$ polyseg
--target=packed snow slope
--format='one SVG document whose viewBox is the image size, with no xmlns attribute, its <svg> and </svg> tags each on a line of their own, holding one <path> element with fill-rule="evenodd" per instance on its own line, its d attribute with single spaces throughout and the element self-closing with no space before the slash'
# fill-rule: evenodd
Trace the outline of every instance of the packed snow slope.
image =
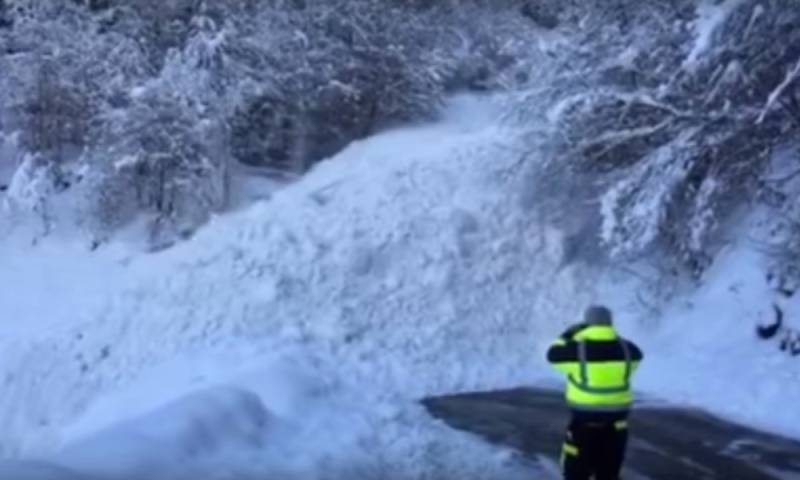
<svg viewBox="0 0 800 480">
<path fill-rule="evenodd" d="M 51 455 L 65 445 L 96 434 L 119 419 L 134 418 L 194 390 L 218 384 L 235 384 L 260 394 L 268 410 L 316 429 L 321 422 L 333 425 L 297 444 L 293 455 L 276 454 L 276 461 L 306 454 L 341 467 L 321 469 L 338 478 L 347 464 L 379 476 L 389 470 L 414 478 L 467 472 L 488 478 L 507 473 L 503 456 L 497 461 L 473 439 L 463 439 L 430 420 L 415 403 L 422 395 L 530 380 L 540 360 L 536 345 L 573 317 L 587 292 L 568 275 L 552 276 L 558 256 L 538 225 L 520 211 L 514 189 L 522 188 L 519 159 L 489 100 L 462 99 L 454 104 L 447 119 L 437 124 L 388 132 L 356 144 L 309 174 L 306 178 L 247 211 L 216 219 L 191 242 L 161 254 L 135 257 L 116 267 L 131 273 L 130 284 L 97 306 L 85 290 L 87 307 L 58 328 L 34 330 L 20 343 L 20 335 L 4 337 L 2 368 L 12 394 L 2 398 L 3 450 L 7 456 Z M 269 400 L 274 375 L 257 373 L 275 362 L 288 363 L 318 381 L 287 402 L 293 409 L 322 397 L 331 409 L 337 400 L 346 404 L 326 420 L 314 421 L 314 413 L 292 412 Z M 278 440 L 264 440 L 266 451 L 293 443 L 284 435 Z M 24 309 L 38 317 L 25 320 L 46 322 L 46 312 Z M 261 474 L 294 466 L 257 466 Z M 28 292 L 45 302 L 47 292 Z"/>
<path fill-rule="evenodd" d="M 635 298 L 638 277 L 576 264 L 562 268 L 562 235 L 544 225 L 530 209 L 526 164 L 516 146 L 517 133 L 499 121 L 501 110 L 491 98 L 455 98 L 442 122 L 386 132 L 353 145 L 294 184 L 246 210 L 217 218 L 192 240 L 164 253 L 120 255 L 120 247 L 88 254 L 66 244 L 62 256 L 39 257 L 40 247 L 13 246 L 0 251 L 0 270 L 11 266 L 33 280 L 15 286 L 13 276 L 3 278 L 0 301 L 13 306 L 14 315 L 3 320 L 0 371 L 5 390 L 0 399 L 0 447 L 5 458 L 39 458 L 88 478 L 133 478 L 145 471 L 153 478 L 269 478 L 395 478 L 523 478 L 530 475 L 515 459 L 432 421 L 416 403 L 422 396 L 553 380 L 543 357 L 545 346 L 591 302 L 602 300 L 618 310 L 621 330 L 644 345 L 647 357 L 638 379 L 643 393 L 710 408 L 737 419 L 800 436 L 800 426 L 790 406 L 800 401 L 799 365 L 769 345 L 755 344 L 751 327 L 769 302 L 768 291 L 760 286 L 759 259 L 746 244 L 724 257 L 705 288 L 674 301 L 659 314 L 644 310 Z M 25 263 L 20 256 L 40 258 Z"/>
</svg>

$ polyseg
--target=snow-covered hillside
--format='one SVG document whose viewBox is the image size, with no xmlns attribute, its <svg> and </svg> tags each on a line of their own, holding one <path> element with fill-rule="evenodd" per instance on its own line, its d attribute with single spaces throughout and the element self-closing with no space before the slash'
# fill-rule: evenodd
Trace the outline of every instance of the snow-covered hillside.
<svg viewBox="0 0 800 480">
<path fill-rule="evenodd" d="M 605 301 L 618 311 L 621 330 L 644 345 L 647 357 L 637 383 L 645 395 L 707 407 L 734 418 L 800 436 L 800 424 L 790 406 L 800 401 L 800 363 L 753 338 L 754 323 L 771 305 L 754 250 L 742 242 L 723 255 L 700 291 L 677 297 L 658 318 L 645 311 L 633 294 L 640 286 L 636 277 L 575 264 L 562 268 L 562 234 L 543 225 L 524 201 L 529 184 L 513 130 L 503 127 L 492 98 L 461 97 L 455 100 L 440 123 L 386 132 L 354 144 L 298 182 L 245 211 L 215 219 L 189 242 L 157 255 L 123 254 L 119 246 L 89 254 L 66 244 L 57 255 L 40 254 L 53 246 L 3 248 L 0 254 L 3 311 L 0 413 L 2 456 L 9 458 L 38 458 L 90 477 L 128 478 L 146 470 L 151 478 L 251 478 L 385 478 L 389 471 L 402 478 L 523 478 L 531 473 L 513 458 L 431 420 L 416 402 L 425 395 L 550 381 L 555 378 L 542 359 L 545 346 L 592 301 Z"/>
</svg>

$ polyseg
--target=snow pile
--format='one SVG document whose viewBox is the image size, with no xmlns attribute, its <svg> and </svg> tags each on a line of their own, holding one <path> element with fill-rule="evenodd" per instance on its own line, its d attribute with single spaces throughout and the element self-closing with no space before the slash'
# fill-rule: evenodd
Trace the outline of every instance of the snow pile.
<svg viewBox="0 0 800 480">
<path fill-rule="evenodd" d="M 262 355 L 289 352 L 311 364 L 329 403 L 344 398 L 356 419 L 340 428 L 367 454 L 358 467 L 363 477 L 384 475 L 389 470 L 410 478 L 467 474 L 479 479 L 511 475 L 515 468 L 476 440 L 451 433 L 428 418 L 415 401 L 427 394 L 491 387 L 530 380 L 540 364 L 541 347 L 588 302 L 589 289 L 567 271 L 553 277 L 560 250 L 558 234 L 547 231 L 522 210 L 516 194 L 524 185 L 519 157 L 512 148 L 514 135 L 500 128 L 489 102 L 463 99 L 453 109 L 451 119 L 436 125 L 389 132 L 347 148 L 336 160 L 321 165 L 304 180 L 248 211 L 217 219 L 190 243 L 165 253 L 132 261 L 138 285 L 115 295 L 111 301 L 72 321 L 70 331 L 43 335 L 23 347 L 7 346 L 1 373 L 27 372 L 14 380 L 15 395 L 4 399 L 2 447 L 7 456 L 48 454 L 73 439 L 65 430 L 93 403 L 187 352 L 218 352 L 227 356 L 255 347 Z M 301 445 L 319 472 L 332 456 L 329 447 Z M 268 467 L 253 465 L 254 474 L 272 473 Z M 167 396 L 171 383 L 160 384 L 160 395 Z M 328 474 L 340 477 L 343 465 Z M 333 435 L 333 444 L 347 443 Z"/>
<path fill-rule="evenodd" d="M 139 419 L 131 420 L 90 437 L 67 448 L 59 456 L 59 462 L 67 466 L 75 466 L 75 471 L 90 468 L 92 476 L 99 478 L 115 478 L 123 471 L 125 478 L 145 478 L 149 472 L 162 472 L 165 477 L 192 475 L 201 477 L 204 470 L 203 460 L 216 453 L 221 445 L 234 451 L 239 452 L 255 449 L 266 443 L 267 438 L 265 433 L 271 418 L 258 396 L 253 393 L 233 388 L 217 388 L 195 393 L 165 406 Z"/>
</svg>

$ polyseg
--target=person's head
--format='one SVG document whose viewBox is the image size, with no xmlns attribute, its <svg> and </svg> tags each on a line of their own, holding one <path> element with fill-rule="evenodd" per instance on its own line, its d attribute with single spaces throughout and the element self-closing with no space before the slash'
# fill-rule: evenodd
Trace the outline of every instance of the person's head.
<svg viewBox="0 0 800 480">
<path fill-rule="evenodd" d="M 584 315 L 584 323 L 588 325 L 603 326 L 613 326 L 613 317 L 609 308 L 599 305 L 592 305 L 585 310 Z"/>
</svg>

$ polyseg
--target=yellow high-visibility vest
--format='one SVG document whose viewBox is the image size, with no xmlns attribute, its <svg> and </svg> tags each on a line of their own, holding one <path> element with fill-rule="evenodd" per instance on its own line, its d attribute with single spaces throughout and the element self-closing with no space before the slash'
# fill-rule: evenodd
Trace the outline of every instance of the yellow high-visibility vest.
<svg viewBox="0 0 800 480">
<path fill-rule="evenodd" d="M 613 327 L 592 325 L 584 327 L 568 338 L 560 337 L 548 350 L 547 359 L 558 370 L 567 376 L 566 400 L 571 409 L 596 412 L 609 411 L 623 411 L 629 408 L 633 400 L 633 396 L 630 381 L 643 357 L 641 350 L 633 343 L 618 336 Z"/>
</svg>

